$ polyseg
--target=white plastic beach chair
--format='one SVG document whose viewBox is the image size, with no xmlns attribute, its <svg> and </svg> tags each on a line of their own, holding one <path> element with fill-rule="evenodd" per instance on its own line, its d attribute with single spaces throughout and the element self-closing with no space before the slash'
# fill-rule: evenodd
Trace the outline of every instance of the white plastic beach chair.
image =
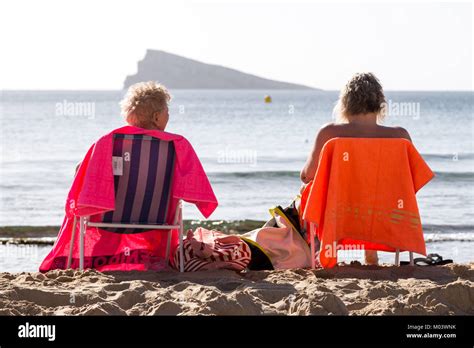
<svg viewBox="0 0 474 348">
<path fill-rule="evenodd" d="M 180 273 L 184 271 L 183 238 L 183 204 L 181 199 L 177 203 L 174 218 L 172 224 L 165 224 L 170 201 L 173 171 L 175 162 L 175 155 L 173 143 L 149 136 L 122 134 L 114 134 L 113 164 L 114 163 L 115 210 L 100 215 L 99 221 L 91 221 L 89 216 L 80 217 L 79 225 L 80 229 L 79 245 L 80 251 L 79 269 L 84 270 L 84 240 L 87 227 L 96 227 L 118 233 L 126 233 L 143 232 L 147 230 L 162 230 L 168 234 L 166 253 L 166 261 L 170 258 L 171 230 L 179 230 Z M 73 243 L 71 243 L 67 267 L 70 268 L 72 260 Z M 75 240 L 76 220 L 75 216 L 72 240 Z"/>
</svg>

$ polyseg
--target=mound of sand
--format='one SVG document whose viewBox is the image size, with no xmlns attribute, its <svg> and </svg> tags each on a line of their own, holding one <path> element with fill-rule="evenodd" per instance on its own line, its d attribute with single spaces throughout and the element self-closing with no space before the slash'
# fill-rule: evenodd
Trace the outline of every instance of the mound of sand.
<svg viewBox="0 0 474 348">
<path fill-rule="evenodd" d="M 232 271 L 207 271 L 191 273 L 117 272 L 102 273 L 92 270 L 82 272 L 71 270 L 43 273 L 0 273 L 0 315 L 253 315 L 266 314 L 289 315 L 453 315 L 474 314 L 474 263 L 466 265 L 451 264 L 443 267 L 341 266 L 328 270 L 309 270 L 305 269 L 270 271 L 251 271 L 240 274 Z"/>
</svg>

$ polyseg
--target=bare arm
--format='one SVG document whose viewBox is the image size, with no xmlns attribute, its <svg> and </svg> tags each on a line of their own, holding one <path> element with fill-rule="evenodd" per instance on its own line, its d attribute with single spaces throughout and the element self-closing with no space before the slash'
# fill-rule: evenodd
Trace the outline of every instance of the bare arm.
<svg viewBox="0 0 474 348">
<path fill-rule="evenodd" d="M 77 173 L 77 172 L 82 162 L 79 162 L 76 167 L 75 172 L 76 175 Z"/>
<path fill-rule="evenodd" d="M 322 127 L 319 131 L 316 137 L 314 142 L 313 147 L 302 170 L 300 174 L 300 178 L 303 183 L 306 184 L 312 180 L 316 174 L 319 158 L 320 153 L 324 145 L 328 140 L 332 138 L 331 134 L 334 127 L 333 124 L 329 124 Z"/>
</svg>

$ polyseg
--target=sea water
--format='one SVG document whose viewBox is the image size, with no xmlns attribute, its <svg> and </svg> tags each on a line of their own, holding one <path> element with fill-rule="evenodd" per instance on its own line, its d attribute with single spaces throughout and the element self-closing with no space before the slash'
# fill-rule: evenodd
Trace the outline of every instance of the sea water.
<svg viewBox="0 0 474 348">
<path fill-rule="evenodd" d="M 210 219 L 254 219 L 265 220 L 269 218 L 268 208 L 277 205 L 285 206 L 294 198 L 300 189 L 299 173 L 313 144 L 315 136 L 322 125 L 333 120 L 332 111 L 338 96 L 337 91 L 175 90 L 170 107 L 170 119 L 167 131 L 183 135 L 191 142 L 208 174 L 220 205 Z M 124 124 L 118 105 L 124 91 L 1 91 L 0 97 L 0 225 L 60 225 L 63 218 L 65 199 L 72 181 L 75 168 L 93 142 L 107 132 Z M 387 116 L 385 124 L 402 126 L 408 130 L 416 147 L 437 176 L 417 194 L 428 251 L 441 251 L 462 261 L 474 260 L 470 246 L 474 245 L 474 160 L 473 141 L 474 129 L 472 92 L 387 92 Z M 194 206 L 185 205 L 185 219 L 203 218 Z M 272 103 L 264 103 L 265 94 L 271 95 Z"/>
</svg>

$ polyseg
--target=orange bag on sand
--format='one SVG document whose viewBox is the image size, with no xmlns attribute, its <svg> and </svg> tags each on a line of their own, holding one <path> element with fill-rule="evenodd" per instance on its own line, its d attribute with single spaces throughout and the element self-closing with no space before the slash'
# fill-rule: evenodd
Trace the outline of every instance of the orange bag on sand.
<svg viewBox="0 0 474 348">
<path fill-rule="evenodd" d="M 405 139 L 393 138 L 335 138 L 328 141 L 322 149 L 315 178 L 302 194 L 303 221 L 316 223 L 316 235 L 320 241 L 319 260 L 324 269 L 334 267 L 337 263 L 337 250 L 346 249 L 362 249 L 388 251 L 409 251 L 426 255 L 425 243 L 415 193 L 435 176 L 411 142 Z"/>
</svg>

